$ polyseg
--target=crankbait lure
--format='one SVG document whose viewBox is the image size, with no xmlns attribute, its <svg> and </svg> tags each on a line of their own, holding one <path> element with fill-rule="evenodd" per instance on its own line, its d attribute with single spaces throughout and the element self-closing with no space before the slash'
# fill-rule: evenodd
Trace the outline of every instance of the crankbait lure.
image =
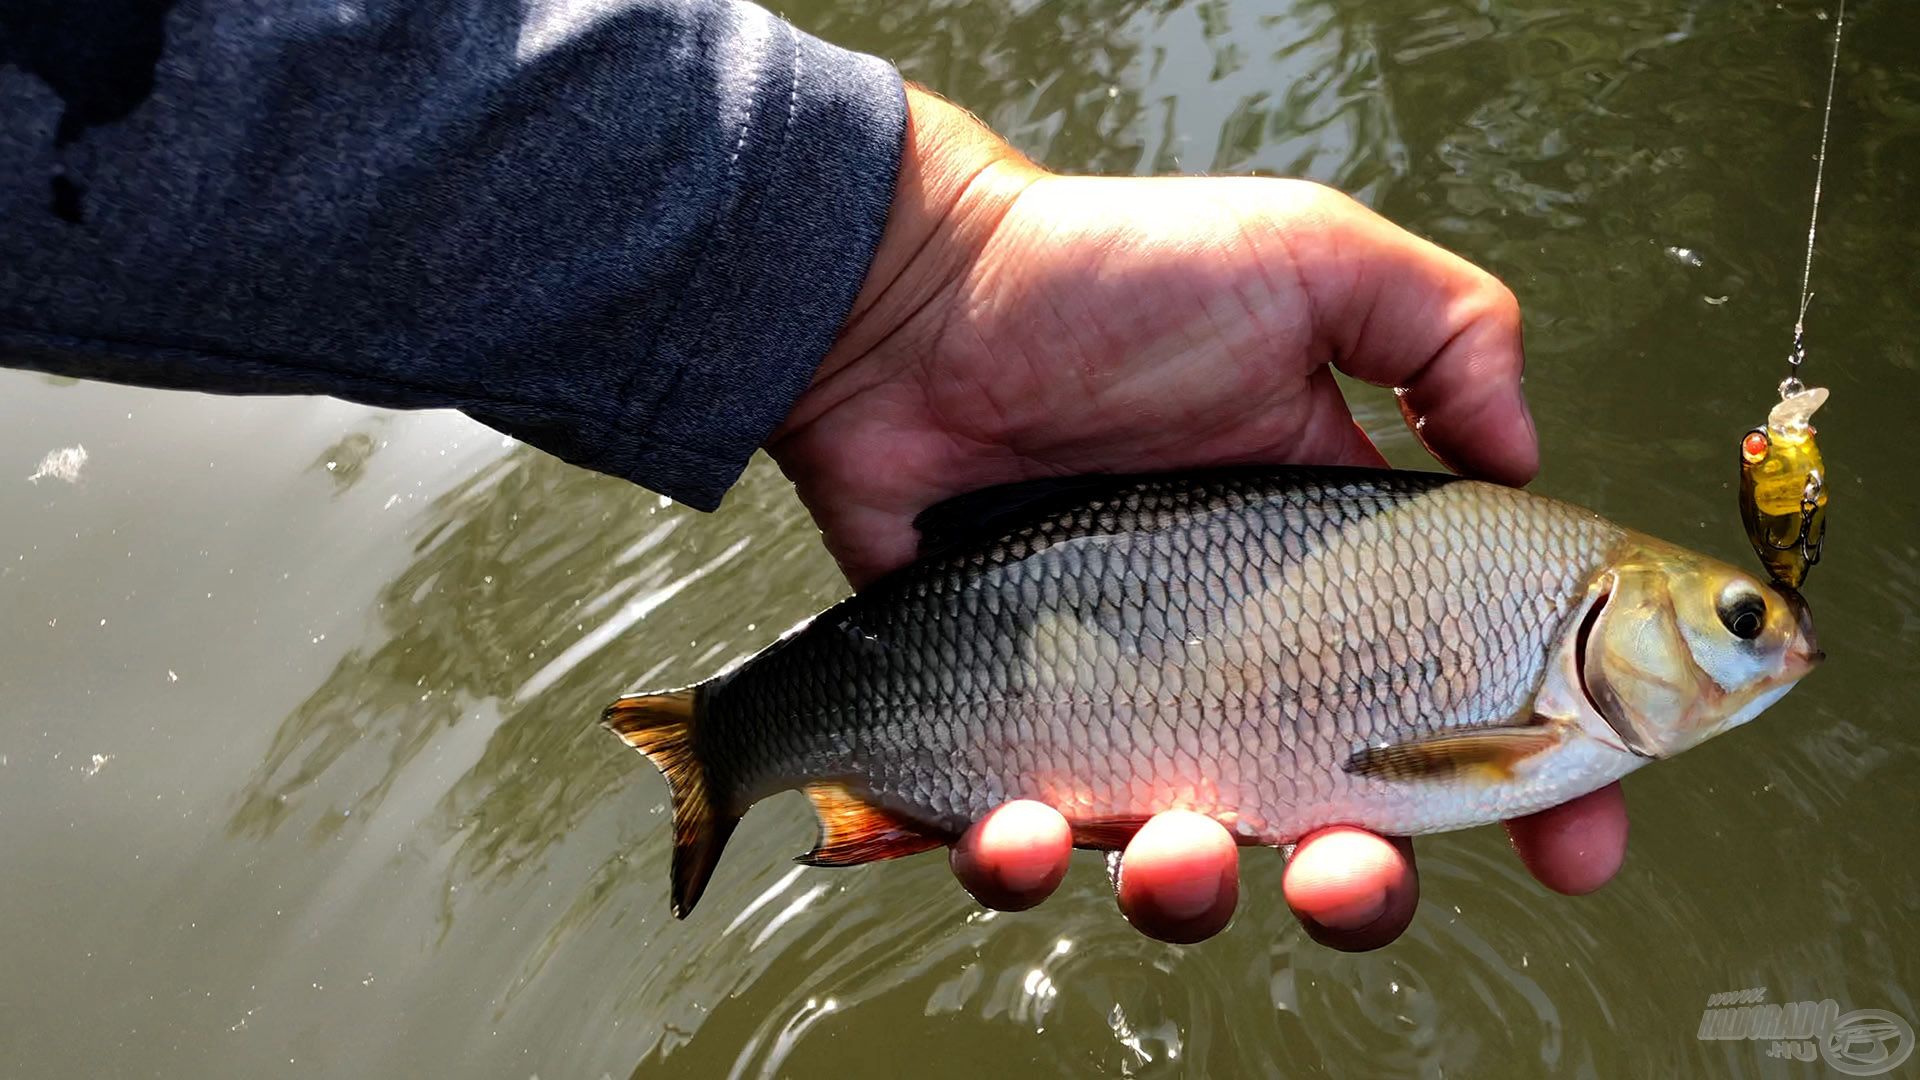
<svg viewBox="0 0 1920 1080">
<path fill-rule="evenodd" d="M 1804 324 L 1810 297 L 1810 277 L 1845 7 L 1843 0 L 1838 8 L 1809 227 L 1798 318 L 1795 325 L 1787 378 L 1779 384 L 1780 402 L 1771 409 L 1764 425 L 1749 430 L 1740 441 L 1739 499 L 1744 530 L 1761 561 L 1776 580 L 1797 589 L 1820 558 L 1825 538 L 1829 486 L 1810 417 L 1829 397 L 1827 389 L 1806 387 L 1798 377 L 1806 356 Z"/>
<path fill-rule="evenodd" d="M 1825 535 L 1828 494 L 1823 463 L 1810 417 L 1829 397 L 1825 388 L 1804 388 L 1787 392 L 1769 413 L 1766 424 L 1749 431 L 1741 440 L 1740 508 L 1748 537 L 1765 568 L 1778 580 L 1797 589 L 1820 557 Z"/>
</svg>

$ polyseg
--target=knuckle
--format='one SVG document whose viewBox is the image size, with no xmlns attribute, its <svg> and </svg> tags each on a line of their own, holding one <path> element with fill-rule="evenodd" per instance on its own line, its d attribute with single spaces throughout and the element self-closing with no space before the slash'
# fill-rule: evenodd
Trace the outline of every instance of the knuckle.
<svg viewBox="0 0 1920 1080">
<path fill-rule="evenodd" d="M 1264 224 L 1274 231 L 1296 235 L 1310 235 L 1323 232 L 1351 219 L 1363 207 L 1349 195 L 1313 180 L 1286 178 L 1270 180 L 1272 196 L 1266 200 Z"/>
<path fill-rule="evenodd" d="M 1472 359 L 1477 369 L 1486 375 L 1517 376 L 1524 364 L 1522 350 L 1518 347 L 1522 332 L 1523 317 L 1517 297 L 1508 287 L 1487 274 L 1464 311 L 1468 321 L 1466 325 L 1477 329 L 1472 336 L 1479 340 Z"/>
<path fill-rule="evenodd" d="M 1484 289 L 1484 317 L 1491 321 L 1499 331 L 1518 333 L 1522 320 L 1522 313 L 1518 299 L 1511 289 L 1489 274 Z"/>
</svg>

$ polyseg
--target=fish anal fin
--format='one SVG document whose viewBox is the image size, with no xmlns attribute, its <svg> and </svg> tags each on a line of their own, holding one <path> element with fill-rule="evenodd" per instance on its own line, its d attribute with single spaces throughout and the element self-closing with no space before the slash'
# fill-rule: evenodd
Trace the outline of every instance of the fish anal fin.
<svg viewBox="0 0 1920 1080">
<path fill-rule="evenodd" d="M 1342 766 L 1351 774 L 1387 781 L 1474 780 L 1493 784 L 1513 779 L 1518 765 L 1529 757 L 1557 746 L 1562 741 L 1558 725 L 1549 724 L 1491 727 L 1440 734 L 1393 744 L 1363 747 L 1355 751 Z"/>
<path fill-rule="evenodd" d="M 866 800 L 838 781 L 817 781 L 804 788 L 820 822 L 821 836 L 813 850 L 795 859 L 801 864 L 826 867 L 844 867 L 907 856 L 945 845 L 948 839 Z"/>
<path fill-rule="evenodd" d="M 1077 821 L 1070 824 L 1074 846 L 1083 849 L 1108 851 L 1124 849 L 1133 836 L 1147 821 L 1147 817 L 1116 817 Z"/>
</svg>

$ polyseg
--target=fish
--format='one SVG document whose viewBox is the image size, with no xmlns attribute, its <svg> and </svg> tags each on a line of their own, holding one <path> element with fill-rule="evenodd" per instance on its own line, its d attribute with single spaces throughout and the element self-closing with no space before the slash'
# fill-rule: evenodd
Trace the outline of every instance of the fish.
<svg viewBox="0 0 1920 1080">
<path fill-rule="evenodd" d="M 1766 423 L 1747 432 L 1741 439 L 1739 499 L 1743 525 L 1756 554 L 1773 577 L 1791 588 L 1799 588 L 1820 558 L 1824 545 L 1828 496 L 1824 465 L 1810 417 L 1826 402 L 1830 392 L 1823 388 L 1804 388 L 1792 383 L 1782 388 L 1782 400 L 1770 410 Z"/>
<path fill-rule="evenodd" d="M 1353 468 L 1237 467 L 1174 474 L 1076 477 L 1022 482 L 955 497 L 920 514 L 921 557 L 807 621 L 752 658 L 692 687 L 621 696 L 601 722 L 665 774 L 672 804 L 671 911 L 682 919 L 695 907 L 733 830 L 751 805 L 779 791 L 803 789 L 819 819 L 819 839 L 801 864 L 848 867 L 948 845 L 1000 803 L 1033 798 L 1062 812 L 1079 847 L 1116 850 L 1154 813 L 1181 808 L 1212 816 L 1242 844 L 1282 845 L 1342 823 L 1393 836 L 1470 827 L 1554 806 L 1753 719 L 1821 661 L 1806 601 L 1746 572 L 1545 496 L 1449 475 Z"/>
</svg>

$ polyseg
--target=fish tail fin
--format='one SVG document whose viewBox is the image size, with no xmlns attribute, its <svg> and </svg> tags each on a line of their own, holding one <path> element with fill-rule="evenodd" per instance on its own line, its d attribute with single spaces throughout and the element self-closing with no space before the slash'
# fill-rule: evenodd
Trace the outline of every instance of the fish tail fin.
<svg viewBox="0 0 1920 1080">
<path fill-rule="evenodd" d="M 702 717 L 705 695 L 698 686 L 678 690 L 622 697 L 604 711 L 603 725 L 644 756 L 666 777 L 671 793 L 674 841 L 671 876 L 671 906 L 675 918 L 686 918 L 700 897 L 739 818 L 722 810 L 693 735 Z"/>
</svg>

